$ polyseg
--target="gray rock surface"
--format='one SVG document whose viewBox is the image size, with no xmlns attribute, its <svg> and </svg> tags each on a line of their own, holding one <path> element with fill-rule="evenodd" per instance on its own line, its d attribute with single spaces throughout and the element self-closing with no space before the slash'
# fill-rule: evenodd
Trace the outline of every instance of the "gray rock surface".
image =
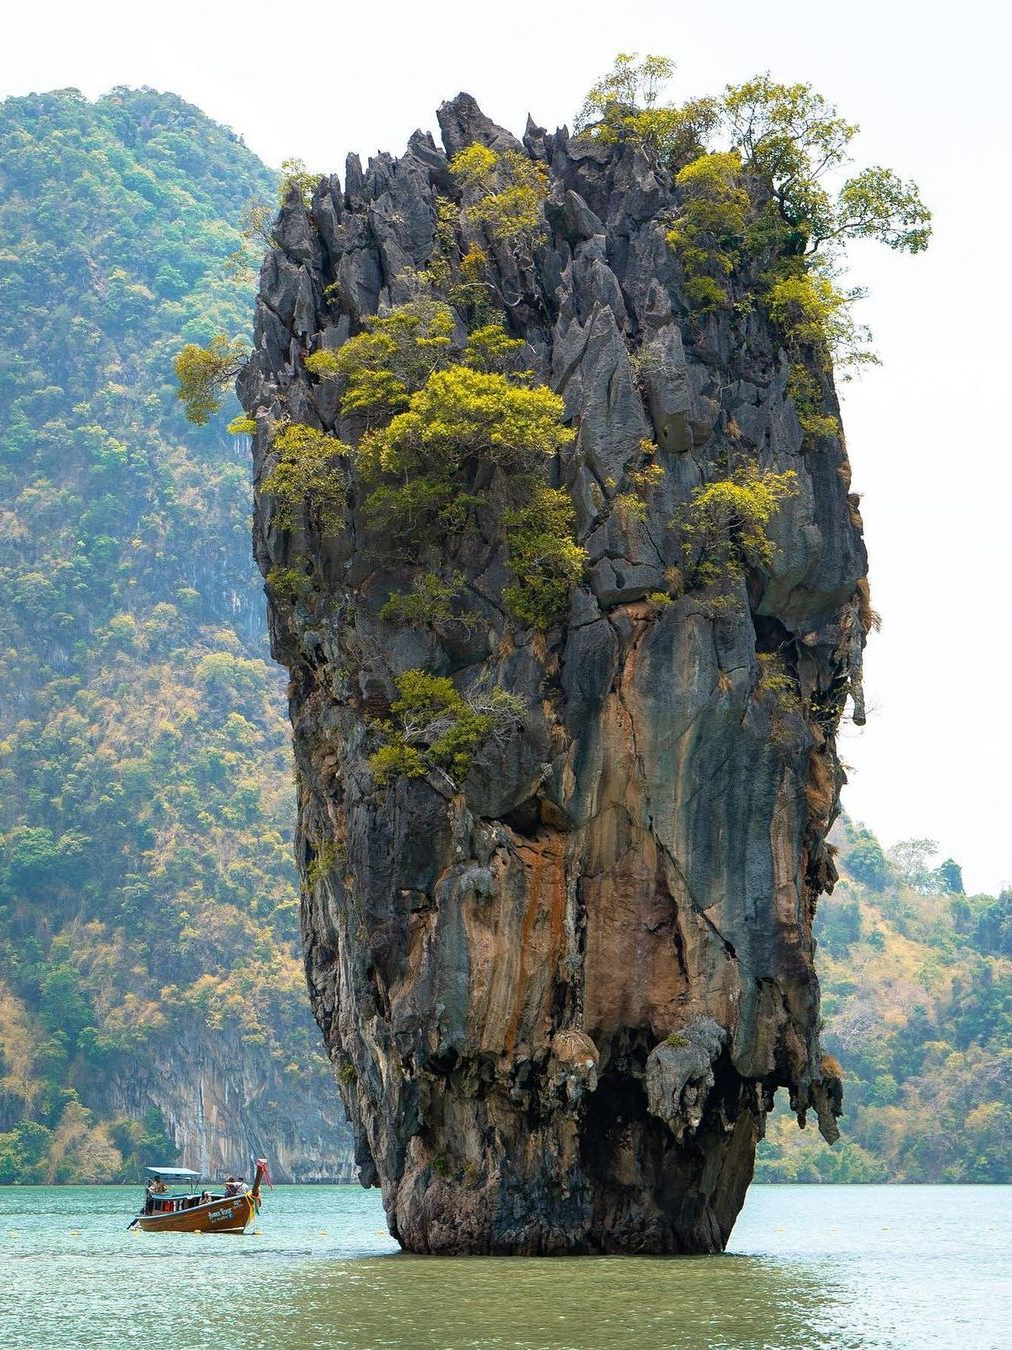
<svg viewBox="0 0 1012 1350">
<path fill-rule="evenodd" d="M 466 573 L 465 619 L 440 631 L 399 629 L 379 617 L 385 599 L 417 575 L 388 541 L 368 534 L 352 497 L 346 530 L 334 539 L 278 530 L 269 498 L 257 492 L 254 544 L 262 570 L 309 558 L 313 593 L 269 609 L 274 653 L 288 667 L 299 796 L 297 852 L 304 879 L 302 922 L 309 992 L 350 1111 L 362 1183 L 381 1186 L 390 1229 L 406 1248 L 423 1252 L 710 1251 L 724 1247 L 752 1174 L 754 1151 L 777 1088 L 786 1088 L 802 1123 L 810 1108 L 833 1138 L 840 1086 L 821 1054 L 811 926 L 817 897 L 836 877 L 825 839 L 843 782 L 834 736 L 847 691 L 858 691 L 862 637 L 858 588 L 867 566 L 841 439 L 806 452 L 786 387 L 786 357 L 759 310 L 692 316 L 680 266 L 664 239 L 675 190 L 640 149 L 577 141 L 529 124 L 524 146 L 551 168 L 546 232 L 531 261 L 490 246 L 505 322 L 529 341 L 540 376 L 561 394 L 578 438 L 552 471 L 571 492 L 590 564 L 565 621 L 541 636 L 507 622 L 498 595 L 506 574 L 502 537 L 450 550 L 442 562 Z M 333 389 L 306 374 L 306 353 L 342 342 L 371 312 L 407 298 L 409 269 L 424 269 L 432 249 L 437 194 L 453 190 L 443 152 L 418 132 L 401 160 L 383 156 L 322 183 L 307 214 L 295 200 L 283 208 L 276 249 L 263 268 L 252 359 L 239 384 L 244 406 L 259 419 L 254 449 L 258 484 L 269 456 L 268 420 L 287 415 L 354 439 L 358 428 L 340 422 Z M 775 528 L 780 552 L 769 570 L 749 574 L 737 613 L 715 620 L 695 592 L 658 604 L 683 556 L 670 520 L 695 487 L 750 461 L 800 479 Z M 483 748 L 459 793 L 437 775 L 377 787 L 366 763 L 399 672 L 417 666 L 452 677 L 463 693 L 502 684 L 528 709 L 520 732 Z M 501 151 L 521 146 L 463 94 L 438 112 L 447 153 L 477 139 Z M 649 493 L 645 520 L 625 520 L 616 504 L 647 440 L 656 439 L 665 476 Z M 760 654 L 777 651 L 794 678 L 805 709 L 780 721 L 759 689 Z M 756 283 L 746 275 L 732 279 L 740 296 Z"/>
</svg>

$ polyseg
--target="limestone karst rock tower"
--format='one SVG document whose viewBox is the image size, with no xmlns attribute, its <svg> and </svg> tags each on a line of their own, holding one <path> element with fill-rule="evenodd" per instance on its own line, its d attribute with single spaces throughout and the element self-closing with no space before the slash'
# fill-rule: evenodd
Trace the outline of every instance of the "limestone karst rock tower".
<svg viewBox="0 0 1012 1350">
<path fill-rule="evenodd" d="M 438 113 L 446 153 L 418 132 L 401 159 L 383 155 L 320 183 L 308 208 L 291 193 L 262 273 L 253 356 L 238 386 L 257 427 L 255 549 L 267 583 L 274 655 L 287 666 L 299 788 L 297 850 L 304 878 L 303 931 L 310 995 L 354 1125 L 362 1181 L 381 1185 L 391 1232 L 415 1252 L 718 1251 L 726 1242 L 752 1174 L 754 1151 L 777 1086 L 832 1139 L 841 1085 L 821 1056 L 811 927 L 817 897 L 836 877 L 825 841 L 842 783 L 834 732 L 848 694 L 860 708 L 859 667 L 868 614 L 861 526 L 841 437 L 824 433 L 813 446 L 800 425 L 781 333 L 749 295 L 758 273 L 747 257 L 729 281 L 731 303 L 692 308 L 682 261 L 667 241 L 679 192 L 640 149 L 529 128 L 521 144 L 461 95 Z M 502 598 L 514 575 L 500 470 L 463 457 L 471 524 L 414 541 L 374 520 L 348 451 L 339 526 L 312 509 L 286 515 L 262 484 L 278 461 L 278 428 L 307 426 L 359 447 L 371 424 L 341 402 L 342 380 L 320 378 L 311 354 L 339 350 L 369 319 L 424 295 L 448 301 L 456 351 L 480 317 L 523 339 L 532 380 L 560 394 L 571 439 L 548 462 L 546 481 L 567 492 L 587 562 L 562 611 L 541 628 L 516 617 Z M 797 478 L 773 519 L 766 558 L 745 558 L 718 598 L 678 524 L 697 489 L 747 468 Z M 380 774 L 369 760 L 398 718 L 398 678 L 409 670 L 449 679 L 469 710 L 485 708 L 496 686 L 519 699 L 507 729 L 479 736 L 461 773 L 424 756 L 456 715 L 447 703 L 436 731 L 400 726 L 400 743 L 421 747 L 411 772 Z M 474 143 L 545 167 L 543 222 L 522 246 L 496 239 L 447 163 Z M 392 612 L 390 596 L 423 595 L 422 577 L 442 579 L 441 601 Z M 825 414 L 838 412 L 829 374 L 811 371 Z M 480 302 L 462 281 L 481 257 Z"/>
</svg>

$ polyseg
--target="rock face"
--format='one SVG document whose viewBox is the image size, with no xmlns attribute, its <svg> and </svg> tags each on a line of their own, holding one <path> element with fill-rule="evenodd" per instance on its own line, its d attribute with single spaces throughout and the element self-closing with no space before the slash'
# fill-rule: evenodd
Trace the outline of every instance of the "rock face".
<svg viewBox="0 0 1012 1350">
<path fill-rule="evenodd" d="M 138 1119 L 153 1106 L 162 1112 L 167 1131 L 179 1149 L 178 1164 L 200 1170 L 205 1177 L 222 1177 L 231 1172 L 250 1176 L 251 1158 L 268 1156 L 275 1181 L 283 1183 L 335 1183 L 355 1180 L 352 1135 L 339 1103 L 315 1084 L 302 1082 L 294 1086 L 268 1045 L 257 1051 L 228 1028 L 210 1032 L 201 1019 L 179 1020 L 177 1042 L 166 1050 L 165 1057 L 136 1060 L 128 1073 L 117 1073 L 91 1098 L 107 1115 Z"/>
<path fill-rule="evenodd" d="M 501 537 L 446 550 L 466 579 L 462 623 L 403 629 L 379 618 L 384 601 L 418 575 L 387 542 L 367 535 L 352 491 L 346 530 L 336 538 L 279 530 L 266 493 L 256 501 L 255 550 L 263 572 L 308 559 L 309 595 L 270 606 L 274 654 L 288 669 L 299 787 L 298 854 L 306 883 L 302 919 L 309 990 L 353 1120 L 362 1184 L 381 1185 L 391 1233 L 418 1252 L 695 1252 L 722 1249 L 741 1206 L 774 1090 L 786 1086 L 801 1123 L 810 1108 L 831 1140 L 840 1108 L 840 1082 L 818 1047 L 819 1000 L 811 928 L 817 896 L 836 879 L 826 840 L 842 780 L 833 735 L 848 693 L 860 712 L 859 667 L 867 612 L 866 561 L 844 446 L 835 436 L 808 451 L 786 388 L 787 360 L 760 309 L 692 316 L 679 263 L 665 241 L 677 193 L 641 150 L 548 134 L 529 123 L 522 148 L 549 168 L 546 234 L 530 257 L 490 243 L 495 294 L 511 331 L 528 339 L 540 377 L 562 395 L 577 440 L 553 471 L 572 496 L 589 565 L 565 621 L 539 635 L 509 622 L 498 599 L 505 575 Z M 434 248 L 438 194 L 455 194 L 444 152 L 418 132 L 403 159 L 384 155 L 321 182 L 307 212 L 294 194 L 282 212 L 262 276 L 253 356 L 238 385 L 246 409 L 257 418 L 256 481 L 271 463 L 269 422 L 286 417 L 355 438 L 338 416 L 334 388 L 307 375 L 304 356 L 360 330 L 363 317 L 408 299 Z M 774 563 L 749 577 L 733 613 L 715 618 L 692 590 L 667 604 L 655 598 L 682 559 L 672 519 L 696 487 L 747 461 L 798 475 L 798 491 L 777 517 Z M 459 793 L 435 775 L 377 786 L 366 763 L 399 673 L 412 667 L 450 676 L 462 692 L 502 685 L 527 705 L 522 732 L 482 749 Z M 448 155 L 478 140 L 499 152 L 522 147 L 463 94 L 438 113 Z M 664 473 L 640 518 L 623 518 L 614 500 L 645 439 L 657 441 Z M 761 655 L 779 652 L 802 707 L 780 719 L 760 690 Z M 746 270 L 733 281 L 739 295 L 757 282 Z"/>
</svg>

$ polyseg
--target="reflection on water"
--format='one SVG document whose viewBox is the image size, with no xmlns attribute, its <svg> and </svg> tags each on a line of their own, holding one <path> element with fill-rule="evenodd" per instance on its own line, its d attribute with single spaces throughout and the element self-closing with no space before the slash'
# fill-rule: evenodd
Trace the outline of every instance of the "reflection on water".
<svg viewBox="0 0 1012 1350">
<path fill-rule="evenodd" d="M 284 1187 L 267 1196 L 260 1232 L 243 1237 L 125 1232 L 138 1192 L 116 1188 L 0 1188 L 0 1346 L 109 1347 L 156 1339 L 160 1347 L 368 1348 L 393 1347 L 588 1350 L 634 1347 L 766 1349 L 884 1347 L 1003 1347 L 1012 1344 L 1012 1187 L 754 1187 L 726 1256 L 701 1258 L 429 1259 L 398 1255 L 384 1229 L 378 1195 L 351 1187 Z"/>
<path fill-rule="evenodd" d="M 306 1346 L 547 1347 L 570 1350 L 586 1347 L 682 1346 L 691 1347 L 808 1347 L 821 1343 L 816 1328 L 837 1295 L 810 1272 L 754 1257 L 655 1259 L 599 1258 L 531 1260 L 440 1260 L 394 1257 L 343 1265 L 338 1271 L 308 1271 L 287 1286 L 301 1311 L 288 1326 L 289 1344 Z"/>
</svg>

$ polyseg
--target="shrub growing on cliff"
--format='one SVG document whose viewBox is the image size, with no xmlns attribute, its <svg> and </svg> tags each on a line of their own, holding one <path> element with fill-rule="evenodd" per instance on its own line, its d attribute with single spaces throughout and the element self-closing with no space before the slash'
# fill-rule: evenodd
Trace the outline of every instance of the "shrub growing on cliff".
<svg viewBox="0 0 1012 1350">
<path fill-rule="evenodd" d="M 455 572 L 449 580 L 445 580 L 435 573 L 429 572 L 417 578 L 408 592 L 392 592 L 380 611 L 380 619 L 399 624 L 416 624 L 438 630 L 453 621 L 453 602 L 462 592 L 465 581 L 463 573 Z"/>
<path fill-rule="evenodd" d="M 464 220 L 473 227 L 484 227 L 490 239 L 518 251 L 530 252 L 543 228 L 543 206 L 549 189 L 545 166 L 520 151 L 508 151 L 501 155 L 484 145 L 474 143 L 454 155 L 449 169 L 465 191 Z"/>
<path fill-rule="evenodd" d="M 274 499 L 277 522 L 282 529 L 293 529 L 298 523 L 302 513 L 307 512 L 324 534 L 334 533 L 342 524 L 347 484 L 347 463 L 348 447 L 336 437 L 304 424 L 293 423 L 287 425 L 274 436 L 270 447 L 277 456 L 276 464 L 263 476 L 260 489 Z"/>
<path fill-rule="evenodd" d="M 825 392 L 804 363 L 794 362 L 789 369 L 786 392 L 793 402 L 797 418 L 804 435 L 805 447 L 810 447 L 829 437 L 840 433 L 839 419 L 834 415 L 824 411 Z"/>
<path fill-rule="evenodd" d="M 274 565 L 268 571 L 265 579 L 273 599 L 291 604 L 304 599 L 311 594 L 313 587 L 312 579 L 303 568 Z"/>
<path fill-rule="evenodd" d="M 281 206 L 285 205 L 291 193 L 295 190 L 304 209 L 309 208 L 313 192 L 321 176 L 308 171 L 303 160 L 297 157 L 282 160 L 281 175 L 278 186 L 278 199 Z"/>
<path fill-rule="evenodd" d="M 427 296 L 395 308 L 388 313 L 365 319 L 365 331 L 352 338 L 336 350 L 322 350 L 307 357 L 306 368 L 321 379 L 344 378 L 341 408 L 342 416 L 363 415 L 370 427 L 407 407 L 411 395 L 421 389 L 430 375 L 448 363 L 452 357 L 454 322 L 452 311 L 445 303 Z"/>
<path fill-rule="evenodd" d="M 226 259 L 226 275 L 232 280 L 244 285 L 253 285 L 265 250 L 276 247 L 277 241 L 274 228 L 279 206 L 284 208 L 292 191 L 297 191 L 302 207 L 308 210 L 319 176 L 306 170 L 304 162 L 298 158 L 289 158 L 282 161 L 281 174 L 277 181 L 276 202 L 255 196 L 249 200 L 240 217 L 238 231 L 240 238 L 237 247 Z"/>
<path fill-rule="evenodd" d="M 360 444 L 360 462 L 368 479 L 383 476 L 394 481 L 380 482 L 367 497 L 366 512 L 373 520 L 414 539 L 428 539 L 436 532 L 463 530 L 482 501 L 465 487 L 480 468 L 501 470 L 504 489 L 529 490 L 531 477 L 543 474 L 546 459 L 573 441 L 573 432 L 561 424 L 562 400 L 545 386 L 524 387 L 501 375 L 455 366 L 435 372 L 410 400 L 408 408 L 385 427 L 370 433 Z"/>
<path fill-rule="evenodd" d="M 581 575 L 585 552 L 573 539 L 574 515 L 566 493 L 546 487 L 548 460 L 571 443 L 575 433 L 563 424 L 564 401 L 546 386 L 535 384 L 526 363 L 527 343 L 511 337 L 500 323 L 486 323 L 466 337 L 462 351 L 455 341 L 453 315 L 446 303 L 424 296 L 369 322 L 367 330 L 335 351 L 318 352 L 307 359 L 307 367 L 321 379 L 344 378 L 343 413 L 363 413 L 368 426 L 357 447 L 355 463 L 365 488 L 364 511 L 371 524 L 415 551 L 445 537 L 473 530 L 479 511 L 500 510 L 516 581 L 504 590 L 505 604 L 519 621 L 543 628 L 565 608 L 569 589 Z M 403 618 L 427 597 L 390 598 L 384 616 Z M 471 146 L 478 174 L 488 159 Z"/>
<path fill-rule="evenodd" d="M 196 425 L 205 425 L 222 406 L 224 390 L 234 380 L 247 359 L 248 351 L 243 341 L 218 334 L 204 346 L 193 343 L 185 345 L 174 360 L 174 368 L 178 384 L 177 396 L 183 403 L 187 418 Z"/>
<path fill-rule="evenodd" d="M 789 718 L 799 713 L 802 706 L 796 680 L 788 670 L 782 656 L 775 652 L 757 654 L 758 678 L 754 691 L 756 698 L 766 706 L 770 716 L 770 739 L 775 743 L 783 743 L 790 739 Z"/>
<path fill-rule="evenodd" d="M 532 373 L 527 367 L 528 343 L 523 339 L 512 339 L 500 323 L 488 323 L 469 333 L 462 362 L 468 367 L 487 373 L 494 373 L 515 378 L 531 379 Z"/>
<path fill-rule="evenodd" d="M 376 782 L 382 785 L 397 777 L 419 777 L 433 770 L 441 770 L 458 787 L 466 777 L 477 749 L 490 738 L 503 738 L 523 719 L 523 702 L 498 687 L 488 696 L 464 698 L 449 679 L 415 669 L 404 672 L 396 681 L 398 696 L 391 704 L 391 719 L 376 725 L 383 744 L 368 760 Z"/>
<path fill-rule="evenodd" d="M 858 290 L 842 290 L 832 269 L 819 260 L 795 260 L 782 261 L 766 278 L 768 290 L 765 298 L 771 318 L 782 330 L 789 354 L 804 357 L 824 369 L 846 370 L 857 365 L 876 364 L 878 359 L 868 345 L 871 336 L 865 327 L 856 323 L 853 316 L 853 304 L 863 293 Z"/>
<path fill-rule="evenodd" d="M 573 538 L 575 512 L 566 490 L 539 487 L 527 503 L 508 513 L 505 518 L 509 550 L 509 561 L 516 580 L 503 590 L 503 598 L 510 612 L 523 623 L 537 629 L 544 629 L 565 614 L 571 589 L 581 581 L 587 553 Z"/>
<path fill-rule="evenodd" d="M 877 363 L 878 359 L 869 346 L 870 332 L 854 320 L 853 303 L 862 294 L 856 290 L 844 291 L 837 284 L 831 269 L 817 260 L 790 259 L 781 261 L 767 278 L 768 288 L 765 298 L 771 320 L 780 328 L 790 363 L 787 388 L 809 449 L 831 435 L 839 434 L 839 420 L 825 408 L 826 392 L 817 372 L 827 375 L 834 371 L 849 380 L 852 367 Z"/>
<path fill-rule="evenodd" d="M 618 54 L 611 71 L 595 83 L 587 95 L 575 123 L 577 133 L 607 144 L 625 141 L 648 148 L 661 164 L 676 166 L 699 154 L 718 117 L 717 102 L 710 98 L 693 99 L 680 106 L 660 102 L 661 92 L 674 73 L 675 63 L 661 55 Z"/>
<path fill-rule="evenodd" d="M 780 84 L 767 73 L 725 89 L 721 100 L 697 99 L 680 108 L 658 102 L 661 89 L 673 72 L 673 63 L 663 57 L 620 54 L 611 72 L 593 85 L 576 120 L 578 134 L 609 142 L 630 140 L 650 151 L 658 167 L 675 170 L 680 193 L 679 213 L 667 237 L 685 265 L 687 297 L 693 309 L 704 314 L 729 303 L 727 280 L 746 252 L 769 269 L 770 288 L 787 286 L 808 310 L 807 325 L 821 306 L 824 320 L 812 340 L 843 364 L 870 359 L 867 334 L 850 319 L 850 306 L 861 294 L 837 286 L 832 263 L 850 238 L 874 238 L 894 249 L 917 253 L 928 246 L 931 217 L 915 184 L 878 165 L 866 168 L 846 179 L 834 196 L 825 181 L 848 163 L 851 143 L 859 130 L 807 83 Z M 722 129 L 726 144 L 713 144 Z"/>
<path fill-rule="evenodd" d="M 686 271 L 686 292 L 693 307 L 701 312 L 709 312 L 727 301 L 728 294 L 721 280 L 733 271 L 739 260 L 746 229 L 746 215 L 750 206 L 750 198 L 741 181 L 741 163 L 738 154 L 732 153 L 703 154 L 679 172 L 675 181 L 680 191 L 681 209 L 674 225 L 666 237 L 667 242 L 678 254 Z"/>
<path fill-rule="evenodd" d="M 836 108 L 805 82 L 786 85 L 774 81 L 768 72 L 724 91 L 722 106 L 724 124 L 732 145 L 740 151 L 747 171 L 767 190 L 772 208 L 771 227 L 783 254 L 804 255 L 843 243 L 850 238 L 875 238 L 895 249 L 918 253 L 928 246 L 931 216 L 913 182 L 904 182 L 892 171 L 875 165 L 846 180 L 834 198 L 823 184 L 826 176 L 849 162 L 849 148 L 860 127 L 841 118 Z"/>
<path fill-rule="evenodd" d="M 797 493 L 797 475 L 792 469 L 778 474 L 749 464 L 729 477 L 697 488 L 674 522 L 683 535 L 683 550 L 689 567 L 691 583 L 709 593 L 706 604 L 714 616 L 731 612 L 748 569 L 765 570 L 774 562 L 776 549 L 767 529 L 782 502 Z"/>
</svg>

